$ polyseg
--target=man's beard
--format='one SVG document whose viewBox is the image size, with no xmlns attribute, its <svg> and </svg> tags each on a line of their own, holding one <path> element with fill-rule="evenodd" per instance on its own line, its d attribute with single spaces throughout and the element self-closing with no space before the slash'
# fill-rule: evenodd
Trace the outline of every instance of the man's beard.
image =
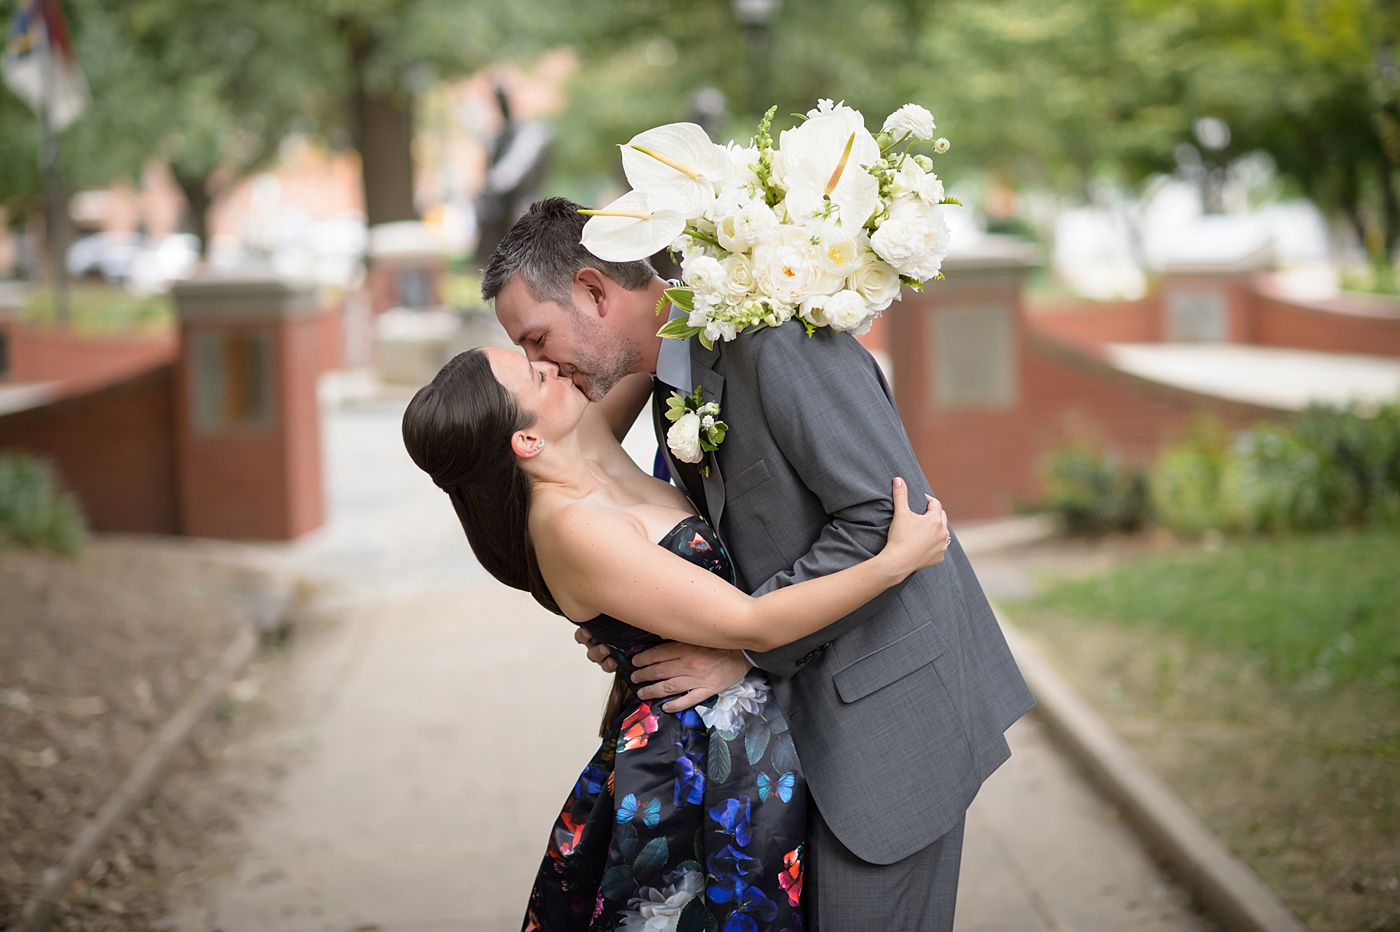
<svg viewBox="0 0 1400 932">
<path fill-rule="evenodd" d="M 584 384 L 578 387 L 591 402 L 600 402 L 616 384 L 629 375 L 643 370 L 641 353 L 633 346 L 599 323 L 577 315 L 574 320 L 576 337 L 582 337 L 577 344 L 597 354 L 579 358 L 570 375 L 580 374 Z"/>
</svg>

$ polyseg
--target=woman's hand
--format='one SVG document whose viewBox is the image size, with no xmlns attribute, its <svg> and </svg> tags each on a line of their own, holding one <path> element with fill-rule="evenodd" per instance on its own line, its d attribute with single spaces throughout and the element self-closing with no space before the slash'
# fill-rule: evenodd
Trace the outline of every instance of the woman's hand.
<svg viewBox="0 0 1400 932">
<path fill-rule="evenodd" d="M 950 540 L 946 515 L 939 501 L 927 494 L 927 511 L 920 516 L 909 507 L 907 484 L 897 476 L 893 481 L 893 498 L 894 514 L 885 546 L 879 557 L 889 559 L 892 568 L 905 577 L 916 570 L 941 564 Z"/>
</svg>

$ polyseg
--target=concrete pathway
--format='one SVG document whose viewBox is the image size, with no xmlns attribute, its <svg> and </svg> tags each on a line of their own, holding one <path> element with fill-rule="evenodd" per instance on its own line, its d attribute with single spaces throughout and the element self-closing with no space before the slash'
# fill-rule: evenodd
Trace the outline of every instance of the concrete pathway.
<svg viewBox="0 0 1400 932">
<path fill-rule="evenodd" d="M 402 401 L 343 406 L 329 417 L 327 456 L 332 518 L 324 531 L 278 555 L 331 583 L 344 607 L 343 621 L 299 646 L 293 669 L 301 723 L 287 771 L 271 805 L 248 826 L 249 851 L 213 892 L 210 907 L 178 917 L 178 928 L 232 932 L 500 930 L 518 928 L 527 892 L 558 807 L 596 745 L 597 720 L 609 679 L 586 662 L 566 626 L 520 594 L 494 583 L 475 563 L 445 498 L 410 464 L 397 437 Z M 1211 925 L 1191 911 L 1184 893 L 1164 879 L 1125 826 L 1030 719 L 1012 729 L 1013 759 L 987 783 L 970 814 L 958 912 L 960 930 L 984 932 L 1060 930 L 1206 930 Z M 992 595 L 1025 583 L 1004 569 L 987 574 Z M 649 442 L 644 433 L 629 438 L 629 451 L 649 462 Z"/>
</svg>

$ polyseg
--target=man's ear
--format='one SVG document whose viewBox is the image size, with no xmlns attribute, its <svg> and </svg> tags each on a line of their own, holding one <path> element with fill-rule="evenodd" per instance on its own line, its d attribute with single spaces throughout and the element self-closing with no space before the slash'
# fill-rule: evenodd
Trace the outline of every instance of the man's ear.
<svg viewBox="0 0 1400 932">
<path fill-rule="evenodd" d="M 514 454 L 523 459 L 529 459 L 539 454 L 544 448 L 544 443 L 538 438 L 523 431 L 516 431 L 511 438 L 511 449 Z"/>
<path fill-rule="evenodd" d="M 613 281 L 596 269 L 589 267 L 584 267 L 577 272 L 574 278 L 575 284 L 585 289 L 600 317 L 606 315 L 608 306 L 608 299 L 614 287 Z"/>
</svg>

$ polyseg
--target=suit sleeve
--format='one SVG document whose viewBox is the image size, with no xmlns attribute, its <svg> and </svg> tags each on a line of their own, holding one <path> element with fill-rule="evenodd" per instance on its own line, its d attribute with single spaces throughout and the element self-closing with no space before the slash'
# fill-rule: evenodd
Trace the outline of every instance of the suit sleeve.
<svg viewBox="0 0 1400 932">
<path fill-rule="evenodd" d="M 754 595 L 840 570 L 875 555 L 883 547 L 892 516 L 892 478 L 900 475 L 909 485 L 911 505 L 921 510 L 920 498 L 929 490 L 877 363 L 850 335 L 821 332 L 809 338 L 801 328 L 791 326 L 760 334 L 753 349 L 762 406 L 772 438 L 809 491 L 818 497 L 829 519 L 810 549 L 789 569 L 766 580 L 755 589 Z M 755 665 L 776 676 L 790 676 L 798 669 L 797 660 L 878 613 L 897 596 L 897 586 L 819 632 L 772 651 L 748 654 Z"/>
</svg>

